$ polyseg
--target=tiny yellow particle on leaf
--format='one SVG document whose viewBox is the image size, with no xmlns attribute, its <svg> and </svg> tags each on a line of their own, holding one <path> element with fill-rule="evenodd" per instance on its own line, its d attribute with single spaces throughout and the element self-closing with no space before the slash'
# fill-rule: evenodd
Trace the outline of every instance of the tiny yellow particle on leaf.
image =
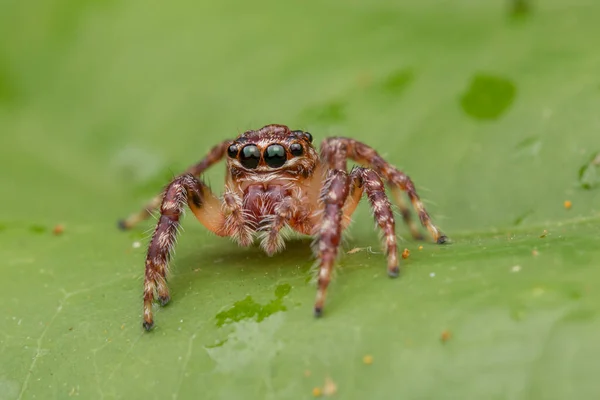
<svg viewBox="0 0 600 400">
<path fill-rule="evenodd" d="M 331 378 L 327 377 L 325 381 L 325 386 L 324 384 L 323 392 L 326 396 L 330 396 L 336 393 L 337 391 L 337 385 L 333 381 Z"/>
<path fill-rule="evenodd" d="M 572 202 L 570 200 L 566 200 L 565 202 L 564 200 L 564 205 L 565 209 L 570 210 L 572 206 Z"/>
<path fill-rule="evenodd" d="M 418 248 L 418 250 L 423 250 L 423 246 L 421 244 Z"/>
<path fill-rule="evenodd" d="M 403 259 L 407 259 L 410 255 L 410 252 L 406 247 L 402 253 L 402 257 Z"/>
<path fill-rule="evenodd" d="M 319 387 L 315 387 L 314 389 L 313 387 L 312 393 L 314 397 L 320 397 L 322 393 L 321 389 Z"/>
<path fill-rule="evenodd" d="M 371 365 L 373 362 L 373 356 L 369 355 L 365 355 L 363 358 L 363 363 L 367 365 Z"/>
<path fill-rule="evenodd" d="M 61 235 L 64 231 L 64 226 L 61 224 L 57 224 L 53 229 L 53 234 L 56 235 Z"/>
<path fill-rule="evenodd" d="M 448 330 L 444 330 L 442 333 L 440 338 L 443 343 L 444 343 L 451 339 L 452 335 L 452 333 Z"/>
</svg>

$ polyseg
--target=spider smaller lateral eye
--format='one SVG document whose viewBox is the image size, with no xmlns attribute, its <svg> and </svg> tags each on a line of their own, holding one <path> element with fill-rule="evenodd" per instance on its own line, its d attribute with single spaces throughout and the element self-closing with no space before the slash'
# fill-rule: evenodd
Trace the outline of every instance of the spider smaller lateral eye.
<svg viewBox="0 0 600 400">
<path fill-rule="evenodd" d="M 230 145 L 227 151 L 227 153 L 230 158 L 234 158 L 236 157 L 238 153 L 238 149 L 237 145 L 233 144 L 231 145 Z"/>
<path fill-rule="evenodd" d="M 305 132 L 301 130 L 296 130 L 291 132 L 297 136 L 295 137 L 298 137 L 303 138 L 311 143 L 313 142 L 313 137 L 309 132 Z"/>
<path fill-rule="evenodd" d="M 296 157 L 302 155 L 303 153 L 303 148 L 301 144 L 299 143 L 294 143 L 290 145 L 290 151 L 292 155 Z"/>
</svg>

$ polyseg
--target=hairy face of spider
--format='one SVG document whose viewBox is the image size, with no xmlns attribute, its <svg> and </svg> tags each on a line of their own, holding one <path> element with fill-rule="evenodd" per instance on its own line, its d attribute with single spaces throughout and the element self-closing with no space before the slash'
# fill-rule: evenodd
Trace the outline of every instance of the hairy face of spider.
<svg viewBox="0 0 600 400">
<path fill-rule="evenodd" d="M 247 131 L 234 140 L 227 149 L 228 162 L 228 168 L 234 178 L 240 178 L 253 176 L 257 174 L 285 173 L 307 177 L 312 173 L 318 160 L 318 155 L 312 143 L 313 138 L 310 133 L 298 130 L 293 131 L 285 126 L 277 125 L 270 125 L 256 131 Z"/>
</svg>

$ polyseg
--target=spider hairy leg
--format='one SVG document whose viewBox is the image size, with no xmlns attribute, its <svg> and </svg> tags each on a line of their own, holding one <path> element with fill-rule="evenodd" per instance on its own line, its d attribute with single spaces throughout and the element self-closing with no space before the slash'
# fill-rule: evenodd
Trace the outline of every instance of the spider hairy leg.
<svg viewBox="0 0 600 400">
<path fill-rule="evenodd" d="M 393 166 L 385 160 L 371 147 L 363 143 L 351 139 L 347 139 L 352 150 L 348 152 L 356 161 L 366 164 L 383 176 L 392 188 L 392 192 L 400 190 L 406 192 L 417 214 L 422 225 L 428 230 L 434 241 L 440 244 L 447 242 L 447 237 L 436 227 L 421 200 L 410 177 Z M 408 209 L 403 206 L 403 202 L 400 195 L 395 197 L 400 200 L 403 217 L 407 221 L 405 215 L 409 215 Z M 413 235 L 419 231 L 414 227 L 410 229 Z"/>
<path fill-rule="evenodd" d="M 165 190 L 160 209 L 160 216 L 150 242 L 145 263 L 145 271 L 143 305 L 144 313 L 143 320 L 143 326 L 146 330 L 150 330 L 154 324 L 152 309 L 152 304 L 156 296 L 162 305 L 166 305 L 170 299 L 166 278 L 168 271 L 168 265 L 174 246 L 181 217 L 186 203 L 198 219 L 209 229 L 216 233 L 221 225 L 223 220 L 222 214 L 218 213 L 219 207 L 218 199 L 213 195 L 205 184 L 190 174 L 175 178 Z"/>
<path fill-rule="evenodd" d="M 195 176 L 199 176 L 210 167 L 221 160 L 224 156 L 227 149 L 231 141 L 227 140 L 220 143 L 212 148 L 206 156 L 199 162 L 189 167 L 181 176 L 188 174 Z M 119 220 L 117 224 L 120 229 L 125 230 L 131 229 L 141 222 L 149 218 L 155 210 L 160 207 L 164 192 L 151 199 L 139 212 L 131 214 L 127 218 Z"/>
<path fill-rule="evenodd" d="M 225 235 L 230 236 L 241 246 L 250 246 L 253 242 L 253 228 L 249 222 L 249 220 L 243 207 L 243 199 L 234 191 L 227 189 L 223 195 L 223 205 L 222 207 L 225 218 L 223 229 Z"/>
<path fill-rule="evenodd" d="M 319 268 L 317 296 L 314 308 L 314 314 L 317 318 L 322 315 L 323 308 L 325 300 L 327 288 L 331 279 L 331 274 L 336 260 L 341 239 L 342 229 L 342 217 L 343 207 L 349 192 L 349 178 L 347 172 L 343 170 L 334 169 L 330 170 L 327 182 L 322 193 L 322 201 L 324 204 L 323 218 L 318 233 L 318 248 Z"/>
<path fill-rule="evenodd" d="M 395 222 L 391 204 L 386 194 L 384 185 L 380 177 L 375 171 L 365 168 L 354 168 L 350 176 L 353 185 L 359 186 L 361 191 L 365 190 L 373 211 L 375 221 L 383 233 L 384 239 L 384 246 L 388 261 L 387 271 L 390 277 L 397 277 L 399 274 L 399 263 L 396 236 L 395 233 Z"/>
<path fill-rule="evenodd" d="M 399 209 L 402 216 L 404 222 L 409 228 L 412 237 L 417 240 L 424 240 L 424 236 L 423 236 L 414 220 L 410 211 L 404 199 L 404 194 L 400 188 L 395 185 L 391 185 L 391 189 L 392 195 Z"/>
<path fill-rule="evenodd" d="M 448 242 L 447 236 L 442 233 L 437 226 L 434 225 L 430 217 L 418 195 L 412 181 L 408 176 L 404 175 L 405 177 L 406 181 L 404 186 L 412 203 L 413 207 L 417 212 L 421 223 L 424 227 L 426 227 L 435 242 L 439 244 L 443 244 Z M 398 171 L 397 172 L 403 175 L 403 174 Z"/>
<path fill-rule="evenodd" d="M 371 147 L 353 139 L 341 137 L 336 137 L 325 139 L 322 144 L 322 149 L 321 153 L 323 158 L 331 163 L 338 159 L 342 154 L 346 154 L 350 158 L 374 170 L 383 177 L 392 189 L 392 192 L 400 190 L 406 192 L 414 208 L 418 215 L 422 225 L 428 230 L 434 241 L 440 244 L 445 243 L 449 240 L 433 223 L 425 207 L 419 197 L 412 181 L 408 176 L 393 166 L 384 159 Z M 421 236 L 416 227 L 411 221 L 410 214 L 400 196 L 396 196 L 405 222 L 409 225 L 412 234 L 416 239 Z"/>
<path fill-rule="evenodd" d="M 289 196 L 282 199 L 275 208 L 273 217 L 267 220 L 262 229 L 265 232 L 261 241 L 261 246 L 266 253 L 270 256 L 280 251 L 284 248 L 285 244 L 280 231 L 297 215 L 302 206 L 301 201 L 298 197 Z"/>
</svg>

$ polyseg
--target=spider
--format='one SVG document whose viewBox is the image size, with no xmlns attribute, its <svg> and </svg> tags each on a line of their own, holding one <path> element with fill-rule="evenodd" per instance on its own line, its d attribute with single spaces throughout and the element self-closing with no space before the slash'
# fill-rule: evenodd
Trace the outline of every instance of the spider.
<svg viewBox="0 0 600 400">
<path fill-rule="evenodd" d="M 250 246 L 258 236 L 262 249 L 270 256 L 284 248 L 283 228 L 290 227 L 295 231 L 315 238 L 315 250 L 319 265 L 317 294 L 314 309 L 314 316 L 322 315 L 327 290 L 338 251 L 343 231 L 350 224 L 352 215 L 365 192 L 371 205 L 376 223 L 383 232 L 387 263 L 387 272 L 390 277 L 397 277 L 400 271 L 396 240 L 394 215 L 382 179 L 387 183 L 414 238 L 423 239 L 402 197 L 402 192 L 406 192 L 422 224 L 438 244 L 446 243 L 447 239 L 433 223 L 420 199 L 410 178 L 387 162 L 372 148 L 351 138 L 333 137 L 324 139 L 319 154 L 314 146 L 312 134 L 299 130 L 290 130 L 287 126 L 272 124 L 257 130 L 246 131 L 233 140 L 224 141 L 211 149 L 204 159 L 173 179 L 160 194 L 150 201 L 142 211 L 118 222 L 121 229 L 129 229 L 150 216 L 152 211 L 159 208 L 160 216 L 150 242 L 146 258 L 143 303 L 143 327 L 149 331 L 154 325 L 152 305 L 155 298 L 163 307 L 171 300 L 166 280 L 169 262 L 185 204 L 205 227 L 219 236 L 231 236 L 240 246 Z M 221 198 L 215 196 L 210 189 L 198 176 L 226 156 L 227 167 L 225 188 Z M 355 167 L 348 173 L 347 158 L 367 167 Z"/>
</svg>

